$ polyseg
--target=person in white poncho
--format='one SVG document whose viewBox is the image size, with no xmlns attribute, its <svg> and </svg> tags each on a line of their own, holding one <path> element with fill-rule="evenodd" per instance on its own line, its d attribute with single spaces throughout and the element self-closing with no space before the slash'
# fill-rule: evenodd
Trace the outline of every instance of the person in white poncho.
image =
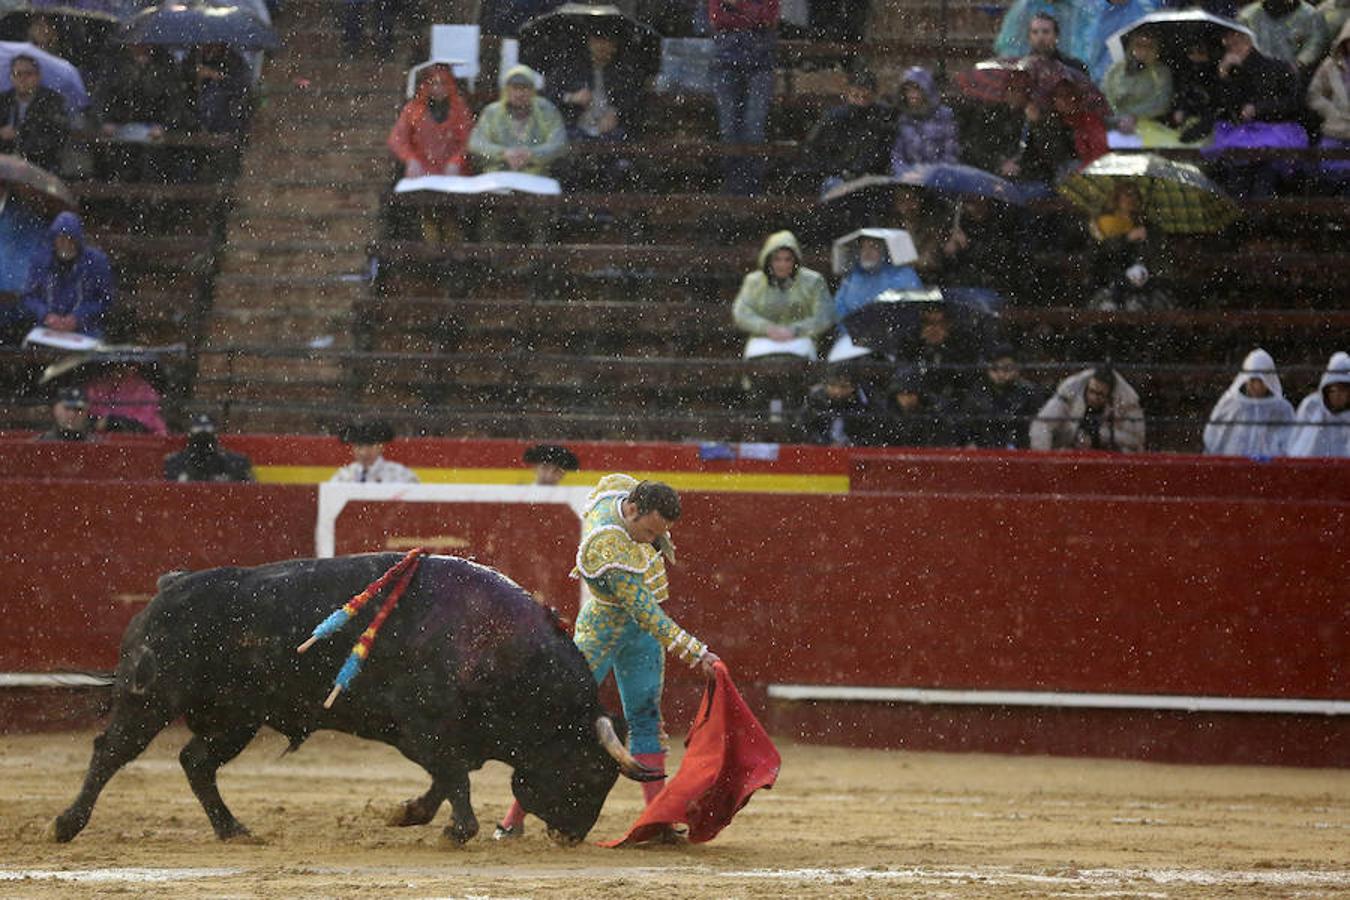
<svg viewBox="0 0 1350 900">
<path fill-rule="evenodd" d="M 1285 455 L 1295 410 L 1284 396 L 1273 358 L 1267 351 L 1259 348 L 1250 352 L 1244 360 L 1240 371 L 1214 407 L 1203 435 L 1205 453 L 1211 455 L 1275 457 Z"/>
<path fill-rule="evenodd" d="M 1338 352 L 1332 356 L 1319 384 L 1319 389 L 1308 395 L 1300 404 L 1288 444 L 1288 455 L 1300 457 L 1350 457 L 1350 353 Z"/>
</svg>

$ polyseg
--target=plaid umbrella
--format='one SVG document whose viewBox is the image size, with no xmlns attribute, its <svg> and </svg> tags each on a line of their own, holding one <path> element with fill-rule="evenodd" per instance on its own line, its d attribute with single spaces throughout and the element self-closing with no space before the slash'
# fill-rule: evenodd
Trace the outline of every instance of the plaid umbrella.
<svg viewBox="0 0 1350 900">
<path fill-rule="evenodd" d="M 10 155 L 0 155 L 0 185 L 21 197 L 27 207 L 49 220 L 59 212 L 77 209 L 77 202 L 61 179 L 49 172 L 19 157 Z"/>
<path fill-rule="evenodd" d="M 1150 154 L 1111 153 L 1100 158 L 1078 172 L 1065 178 L 1057 187 L 1060 193 L 1081 208 L 1091 213 L 1099 213 L 1110 201 L 1118 182 L 1134 183 L 1138 188 L 1147 221 L 1170 233 L 1208 233 L 1221 230 L 1237 218 L 1238 211 L 1233 201 L 1195 166 Z"/>
</svg>

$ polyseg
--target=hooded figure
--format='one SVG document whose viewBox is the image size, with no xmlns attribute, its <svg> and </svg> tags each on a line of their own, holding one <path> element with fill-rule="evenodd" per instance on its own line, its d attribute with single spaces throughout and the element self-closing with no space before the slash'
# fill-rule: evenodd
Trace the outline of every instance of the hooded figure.
<svg viewBox="0 0 1350 900">
<path fill-rule="evenodd" d="M 460 94 L 449 64 L 430 67 L 420 81 L 415 95 L 403 108 L 387 139 L 389 150 L 403 163 L 405 177 L 417 177 L 425 175 L 456 175 L 468 173 L 466 157 L 470 133 L 473 127 L 472 114 Z"/>
<path fill-rule="evenodd" d="M 1305 74 L 1319 63 L 1325 54 L 1328 38 L 1323 17 L 1305 0 L 1259 0 L 1243 8 L 1237 19 L 1252 30 L 1256 44 L 1264 55 L 1298 67 Z"/>
<path fill-rule="evenodd" d="M 837 322 L 842 323 L 852 313 L 867 305 L 879 294 L 888 290 L 920 290 L 924 286 L 912 265 L 918 258 L 914 244 L 907 231 L 899 229 L 861 229 L 835 241 L 833 253 L 834 273 L 844 275 L 834 298 L 834 314 Z M 828 355 L 828 361 L 837 362 L 868 355 L 872 350 L 855 344 L 841 324 L 840 335 Z"/>
<path fill-rule="evenodd" d="M 1294 408 L 1284 396 L 1273 358 L 1267 351 L 1259 348 L 1250 352 L 1244 360 L 1240 371 L 1215 405 L 1203 434 L 1205 454 L 1213 455 L 1260 457 L 1272 457 L 1285 455 L 1289 430 L 1294 418 Z"/>
<path fill-rule="evenodd" d="M 1088 66 L 1089 74 L 1094 82 L 1100 84 L 1112 64 L 1108 42 L 1108 38 L 1149 14 L 1158 10 L 1162 4 L 1157 0 L 1106 0 L 1105 4 L 1098 5 L 1094 14 L 1095 37 L 1083 58 Z"/>
<path fill-rule="evenodd" d="M 1145 419 L 1137 392 L 1120 374 L 1108 367 L 1083 370 L 1061 381 L 1054 394 L 1043 406 L 1030 426 L 1029 437 L 1032 450 L 1071 449 L 1093 449 L 1127 452 L 1143 451 L 1145 441 Z"/>
<path fill-rule="evenodd" d="M 1294 457 L 1333 457 L 1350 458 L 1350 354 L 1338 351 L 1331 358 L 1319 384 L 1319 389 L 1305 397 L 1299 406 L 1287 445 L 1287 455 Z"/>
<path fill-rule="evenodd" d="M 103 337 L 103 320 L 114 302 L 115 281 L 108 258 L 102 251 L 84 243 L 81 220 L 73 211 L 57 214 L 48 230 L 49 243 L 34 261 L 21 302 L 27 315 L 37 324 L 58 330 L 73 331 L 99 338 Z"/>
<path fill-rule="evenodd" d="M 960 154 L 956 121 L 952 108 L 943 105 L 932 76 L 925 68 L 916 66 L 905 71 L 900 87 L 900 102 L 898 106 L 898 130 L 891 154 L 892 172 L 897 175 L 909 166 L 936 163 L 958 163 Z"/>
<path fill-rule="evenodd" d="M 833 311 L 825 278 L 820 273 L 802 266 L 800 245 L 792 232 L 784 230 L 769 235 L 758 254 L 759 269 L 746 275 L 733 305 L 733 318 L 737 327 L 752 337 L 746 347 L 747 356 L 766 355 L 752 346 L 757 338 L 765 338 L 783 346 L 778 352 L 815 358 L 814 340 L 833 325 Z"/>
<path fill-rule="evenodd" d="M 517 65 L 507 70 L 502 79 L 502 96 L 482 110 L 470 136 L 469 149 L 485 172 L 514 170 L 539 175 L 547 175 L 551 164 L 564 154 L 567 148 L 566 132 L 562 116 L 552 103 L 536 94 L 538 75 L 527 66 Z M 512 163 L 519 151 L 529 151 L 523 163 Z"/>
<path fill-rule="evenodd" d="M 1341 29 L 1331 50 L 1317 69 L 1308 87 L 1307 96 L 1308 106 L 1322 118 L 1322 136 L 1343 142 L 1350 141 L 1350 20 Z"/>
</svg>

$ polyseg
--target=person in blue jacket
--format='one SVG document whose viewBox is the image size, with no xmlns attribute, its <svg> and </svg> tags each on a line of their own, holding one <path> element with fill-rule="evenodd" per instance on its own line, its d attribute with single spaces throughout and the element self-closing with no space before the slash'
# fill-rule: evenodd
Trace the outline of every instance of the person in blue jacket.
<svg viewBox="0 0 1350 900">
<path fill-rule="evenodd" d="M 49 243 L 34 260 L 21 301 L 23 311 L 33 324 L 59 331 L 76 332 L 98 338 L 103 337 L 105 317 L 115 301 L 116 283 L 108 258 L 103 251 L 85 242 L 80 218 L 74 212 L 62 212 L 54 219 L 48 230 Z"/>
<path fill-rule="evenodd" d="M 917 252 L 908 231 L 898 229 L 864 228 L 838 239 L 834 244 L 833 264 L 836 274 L 845 273 L 835 295 L 835 322 L 842 323 L 847 316 L 868 304 L 879 294 L 888 290 L 918 290 L 924 287 L 912 264 L 917 260 Z M 831 362 L 839 362 L 872 354 L 874 350 L 854 344 L 841 323 L 838 338 L 826 358 Z"/>
</svg>

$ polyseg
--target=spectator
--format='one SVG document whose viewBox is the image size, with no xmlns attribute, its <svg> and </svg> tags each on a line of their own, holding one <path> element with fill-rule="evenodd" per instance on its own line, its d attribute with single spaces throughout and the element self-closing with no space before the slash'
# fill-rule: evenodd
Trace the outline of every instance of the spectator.
<svg viewBox="0 0 1350 900">
<path fill-rule="evenodd" d="M 960 156 L 955 117 L 951 108 L 942 103 L 931 74 L 924 67 L 913 67 L 905 71 L 901 85 L 897 135 L 891 153 L 891 173 L 898 175 L 909 166 L 931 163 L 956 163 Z"/>
<path fill-rule="evenodd" d="M 1106 4 L 1095 3 L 1095 31 L 1090 45 L 1084 52 L 1084 60 L 1088 65 L 1089 74 L 1094 82 L 1100 84 L 1113 63 L 1107 42 L 1110 37 L 1147 15 L 1159 9 L 1163 4 L 1158 0 L 1106 0 Z"/>
<path fill-rule="evenodd" d="M 555 162 L 567 151 L 565 127 L 561 115 L 553 104 L 536 94 L 537 74 L 527 66 L 517 65 L 508 70 L 502 80 L 503 96 L 483 109 L 470 135 L 469 150 L 483 172 L 509 171 L 546 176 Z M 546 243 L 552 231 L 552 219 L 537 213 L 528 214 L 517 220 L 502 211 L 489 209 L 484 218 L 484 237 L 488 240 L 506 240 L 513 220 L 526 227 L 532 242 Z"/>
<path fill-rule="evenodd" d="M 1061 52 L 1060 41 L 1061 34 L 1059 23 L 1055 17 L 1046 13 L 1039 13 L 1031 18 L 1027 30 L 1027 56 L 1033 59 L 1057 62 L 1087 74 L 1088 70 L 1086 63 L 1078 55 L 1084 48 L 1077 48 L 1069 53 Z M 1080 21 L 1084 18 L 1081 13 L 1074 16 L 1075 21 Z"/>
<path fill-rule="evenodd" d="M 105 367 L 103 371 L 84 385 L 90 405 L 90 413 L 98 421 L 98 431 L 167 435 L 167 427 L 161 412 L 161 394 L 144 376 L 134 364 L 116 363 Z"/>
<path fill-rule="evenodd" d="M 1021 156 L 1023 148 L 1022 141 L 1027 125 L 1024 112 L 1028 95 L 1029 75 L 1014 79 L 1002 102 L 988 103 L 958 96 L 954 109 L 958 118 L 958 132 L 961 139 L 961 163 L 995 173 L 1004 174 L 1004 166 Z"/>
<path fill-rule="evenodd" d="M 469 175 L 467 158 L 469 137 L 473 127 L 473 115 L 457 89 L 451 65 L 433 65 L 424 71 L 414 97 L 404 106 L 387 139 L 387 146 L 403 166 L 402 177 L 413 178 L 431 175 Z M 463 236 L 459 224 L 449 209 L 429 205 L 424 208 L 421 217 L 423 236 L 428 242 L 448 244 L 456 242 Z"/>
<path fill-rule="evenodd" d="M 106 253 L 84 241 L 81 221 L 74 212 L 62 212 L 54 219 L 48 230 L 49 244 L 34 261 L 21 301 L 29 327 L 39 325 L 57 331 L 76 332 L 98 338 L 103 336 L 105 318 L 114 303 L 116 284 Z"/>
<path fill-rule="evenodd" d="M 1284 62 L 1265 56 L 1254 47 L 1251 37 L 1243 32 L 1224 31 L 1223 41 L 1225 53 L 1219 64 L 1216 92 L 1214 148 L 1218 150 L 1251 147 L 1304 147 L 1307 142 L 1306 132 L 1294 120 L 1300 116 L 1298 79 L 1294 69 Z M 1282 162 L 1244 161 L 1221 157 L 1215 167 L 1214 175 L 1231 193 L 1256 199 L 1272 194 L 1280 177 L 1292 172 L 1292 165 Z"/>
<path fill-rule="evenodd" d="M 769 109 L 773 98 L 780 0 L 708 0 L 708 14 L 713 33 L 714 58 L 712 76 L 721 143 L 753 145 L 764 142 Z M 763 161 L 753 156 L 726 156 L 724 160 L 724 192 L 735 195 L 755 195 L 762 189 Z"/>
<path fill-rule="evenodd" d="M 902 364 L 916 367 L 924 373 L 926 394 L 946 407 L 954 406 L 966 391 L 972 369 L 984 355 L 979 336 L 970 328 L 957 326 L 952 311 L 943 303 L 922 303 L 917 328 L 900 342 L 897 357 Z"/>
<path fill-rule="evenodd" d="M 778 231 L 767 238 L 758 256 L 759 270 L 746 274 L 733 305 L 733 316 L 736 326 L 748 336 L 744 357 L 786 354 L 816 359 L 815 340 L 830 328 L 833 322 L 833 311 L 825 278 L 821 274 L 802 265 L 800 246 L 791 231 Z"/>
<path fill-rule="evenodd" d="M 831 446 L 849 446 L 866 443 L 869 430 L 869 403 L 867 394 L 846 367 L 831 368 L 823 382 L 812 386 L 807 393 L 802 414 L 802 421 L 807 443 Z"/>
<path fill-rule="evenodd" d="M 236 52 L 225 44 L 213 43 L 195 47 L 184 57 L 183 68 L 188 86 L 189 118 L 208 133 L 241 135 L 246 131 L 251 113 L 252 73 L 244 59 Z"/>
<path fill-rule="evenodd" d="M 560 484 L 568 472 L 576 472 L 579 468 L 579 461 L 575 453 L 563 446 L 551 444 L 539 444 L 528 448 L 523 455 L 523 462 L 534 467 L 534 485 L 551 486 Z"/>
<path fill-rule="evenodd" d="M 842 323 L 850 315 L 870 303 L 879 294 L 888 290 L 919 290 L 924 286 L 911 264 L 918 258 L 908 232 L 897 229 L 862 229 L 836 242 L 834 252 L 834 266 L 836 273 L 845 272 L 834 298 L 834 315 L 837 322 Z M 839 362 L 870 354 L 872 350 L 855 344 L 842 324 L 838 338 L 828 354 L 828 362 Z"/>
<path fill-rule="evenodd" d="M 1011 107 L 1021 106 L 1023 119 L 1016 154 L 1002 163 L 999 168 L 999 174 L 1016 182 L 1028 199 L 1045 196 L 1051 192 L 1050 186 L 1059 178 L 1061 173 L 1073 167 L 1076 159 L 1075 134 L 1054 110 L 1044 110 L 1030 98 L 1030 82 L 1016 78 L 1009 83 L 1007 104 Z"/>
<path fill-rule="evenodd" d="M 1078 41 L 1075 35 L 1088 31 L 1095 32 L 1095 24 L 1083 5 L 1073 0 L 1014 0 L 1004 17 L 993 48 L 999 57 L 1020 57 L 1028 54 L 1055 59 L 1086 72 L 1088 67 L 1078 58 Z M 1065 33 L 1065 51 L 1060 53 L 1061 25 Z"/>
<path fill-rule="evenodd" d="M 115 143 L 103 147 L 99 155 L 100 175 L 108 180 L 165 181 L 180 174 L 168 149 L 160 145 L 166 132 L 187 129 L 190 119 L 186 87 L 173 62 L 157 48 L 143 44 L 129 44 L 100 82 L 96 100 L 104 137 L 115 139 Z"/>
<path fill-rule="evenodd" d="M 584 51 L 559 62 L 553 69 L 544 72 L 546 96 L 559 108 L 566 124 L 570 140 L 622 142 L 639 137 L 643 129 L 647 90 L 646 61 L 631 58 L 634 51 L 622 43 L 612 30 L 600 30 L 588 34 Z M 573 160 L 569 179 L 579 189 L 607 193 L 613 191 L 632 171 L 632 161 L 621 157 L 583 156 Z M 620 54 L 621 45 L 629 52 Z"/>
<path fill-rule="evenodd" d="M 95 439 L 93 431 L 93 422 L 89 415 L 87 399 L 82 389 L 75 387 L 62 390 L 52 407 L 53 427 L 35 438 L 40 441 L 85 442 Z"/>
<path fill-rule="evenodd" d="M 945 286 L 983 287 L 1005 289 L 1016 285 L 1020 272 L 1012 263 L 1015 258 L 1011 237 L 1014 230 L 1004 205 L 985 197 L 967 196 L 957 201 L 957 211 L 942 247 L 941 283 Z"/>
<path fill-rule="evenodd" d="M 1252 30 L 1257 45 L 1266 56 L 1296 67 L 1305 80 L 1325 55 L 1329 37 L 1324 19 L 1313 6 L 1303 0 L 1259 0 L 1243 7 L 1237 19 Z"/>
<path fill-rule="evenodd" d="M 1109 311 L 1123 310 L 1131 312 L 1171 308 L 1171 300 L 1159 276 L 1165 267 L 1166 251 L 1161 232 L 1147 223 L 1143 217 L 1141 194 L 1137 185 L 1120 181 L 1115 187 L 1110 205 L 1090 223 L 1089 230 L 1096 242 L 1092 256 L 1092 268 L 1096 289 L 1090 301 L 1093 308 Z"/>
<path fill-rule="evenodd" d="M 1079 163 L 1085 166 L 1109 152 L 1105 122 L 1100 115 L 1088 108 L 1084 100 L 1081 88 L 1069 80 L 1059 81 L 1052 91 L 1051 100 L 1054 112 L 1071 132 L 1075 155 Z"/>
<path fill-rule="evenodd" d="M 1340 31 L 1328 55 L 1315 72 L 1307 92 L 1308 107 L 1321 118 L 1321 133 L 1320 146 L 1325 149 L 1350 149 L 1350 22 L 1346 22 Z M 1350 166 L 1345 162 L 1328 162 L 1322 164 L 1322 173 L 1345 182 Z"/>
<path fill-rule="evenodd" d="M 1185 60 L 1173 72 L 1173 104 L 1169 116 L 1169 124 L 1179 130 L 1179 139 L 1186 144 L 1204 140 L 1212 132 L 1218 100 L 1218 79 L 1217 62 L 1211 48 L 1206 42 L 1198 41 L 1186 49 Z"/>
<path fill-rule="evenodd" d="M 355 423 L 344 430 L 342 440 L 350 446 L 354 461 L 340 468 L 329 480 L 335 482 L 418 483 L 420 479 L 410 468 L 383 458 L 384 448 L 395 438 L 392 427 L 386 422 Z"/>
<path fill-rule="evenodd" d="M 1137 119 L 1163 119 L 1172 108 L 1173 98 L 1172 72 L 1160 59 L 1156 36 L 1144 31 L 1137 31 L 1128 36 L 1126 44 L 1126 58 L 1112 65 L 1104 75 L 1103 90 L 1116 116 L 1115 129 L 1125 134 L 1134 134 Z"/>
<path fill-rule="evenodd" d="M 219 445 L 215 426 L 211 418 L 203 413 L 193 416 L 189 429 L 186 447 L 181 451 L 166 456 L 164 463 L 164 480 L 179 482 L 251 482 L 255 480 L 251 462 L 247 456 L 225 450 Z"/>
<path fill-rule="evenodd" d="M 0 153 L 17 155 L 46 170 L 56 172 L 69 137 L 70 122 L 64 98 L 56 91 L 40 85 L 40 66 L 35 58 L 21 53 L 11 58 L 10 67 L 12 88 L 0 94 Z"/>
<path fill-rule="evenodd" d="M 560 111 L 567 126 L 568 137 L 573 140 L 624 140 L 636 137 L 642 132 L 646 84 L 639 61 L 619 57 L 619 39 L 610 31 L 594 31 L 586 36 L 585 51 L 559 61 L 557 66 L 542 73 L 545 80 L 545 94 Z"/>
<path fill-rule="evenodd" d="M 806 163 L 821 180 L 820 189 L 822 195 L 838 185 L 861 176 L 887 173 L 892 140 L 896 130 L 896 111 L 890 105 L 877 101 L 877 84 L 875 76 L 866 69 L 855 69 L 849 74 L 844 93 L 845 104 L 831 108 L 814 127 L 806 139 L 803 154 Z"/>
<path fill-rule="evenodd" d="M 947 446 L 954 443 L 946 400 L 930 391 L 929 380 L 921 368 L 905 366 L 898 369 L 887 386 L 882 403 L 874 415 L 872 443 L 891 446 Z"/>
<path fill-rule="evenodd" d="M 1316 8 L 1323 17 L 1324 23 L 1324 35 L 1331 36 L 1340 35 L 1346 22 L 1350 20 L 1350 0 L 1323 0 Z"/>
<path fill-rule="evenodd" d="M 1029 446 L 1029 424 L 1045 401 L 1045 390 L 1022 377 L 1019 363 L 1013 347 L 1008 344 L 1000 344 L 991 350 L 985 363 L 984 376 L 961 400 L 960 407 L 964 444 L 984 448 L 1024 449 Z"/>
<path fill-rule="evenodd" d="M 1258 348 L 1250 352 L 1243 361 L 1240 371 L 1215 405 L 1203 432 L 1204 452 L 1210 455 L 1261 457 L 1285 456 L 1287 443 L 1294 418 L 1294 408 L 1284 396 L 1273 358 L 1267 351 Z"/>
<path fill-rule="evenodd" d="M 1030 427 L 1029 437 L 1031 448 L 1037 450 L 1066 449 L 1092 449 L 1119 452 L 1138 452 L 1144 449 L 1145 429 L 1144 415 L 1136 390 L 1109 365 L 1081 371 L 1062 380 L 1053 395 L 1042 407 Z"/>
<path fill-rule="evenodd" d="M 1320 381 L 1318 390 L 1305 397 L 1298 408 L 1287 451 L 1292 457 L 1350 457 L 1350 354 L 1338 352 L 1333 354 Z"/>
<path fill-rule="evenodd" d="M 952 208 L 947 200 L 934 196 L 924 189 L 901 185 L 894 188 L 892 198 L 891 220 L 909 234 L 917 255 L 914 266 L 922 277 L 936 276 L 942 265 L 941 249 Z"/>
</svg>

